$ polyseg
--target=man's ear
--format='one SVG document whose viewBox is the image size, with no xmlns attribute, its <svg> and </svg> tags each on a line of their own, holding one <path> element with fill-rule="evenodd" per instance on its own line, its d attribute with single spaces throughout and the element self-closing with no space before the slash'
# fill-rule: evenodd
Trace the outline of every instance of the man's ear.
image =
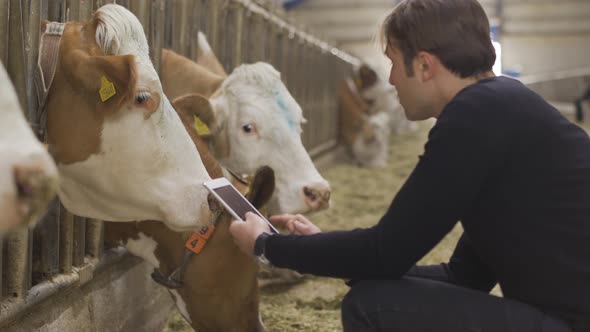
<svg viewBox="0 0 590 332">
<path fill-rule="evenodd" d="M 64 58 L 63 69 L 67 78 L 71 83 L 72 87 L 89 95 L 91 99 L 96 101 L 98 111 L 108 112 L 117 110 L 134 97 L 137 79 L 136 65 L 134 56 L 128 55 L 92 56 L 81 50 L 74 50 Z"/>
<path fill-rule="evenodd" d="M 437 60 L 434 55 L 427 52 L 419 52 L 417 56 L 418 68 L 414 71 L 421 76 L 423 81 L 431 80 L 434 76 L 437 67 Z"/>
</svg>

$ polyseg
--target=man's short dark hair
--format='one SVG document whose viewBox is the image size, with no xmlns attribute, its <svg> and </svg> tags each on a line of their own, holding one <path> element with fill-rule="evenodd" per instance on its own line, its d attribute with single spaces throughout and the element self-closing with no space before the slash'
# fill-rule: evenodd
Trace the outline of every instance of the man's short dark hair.
<svg viewBox="0 0 590 332">
<path fill-rule="evenodd" d="M 403 0 L 384 21 L 382 29 L 382 41 L 385 46 L 394 46 L 402 52 L 407 74 L 413 76 L 412 61 L 421 50 L 435 55 L 447 69 L 463 78 L 475 76 L 491 70 L 496 58 L 495 51 L 491 42 L 490 35 L 489 21 L 481 5 L 475 0 Z"/>
</svg>

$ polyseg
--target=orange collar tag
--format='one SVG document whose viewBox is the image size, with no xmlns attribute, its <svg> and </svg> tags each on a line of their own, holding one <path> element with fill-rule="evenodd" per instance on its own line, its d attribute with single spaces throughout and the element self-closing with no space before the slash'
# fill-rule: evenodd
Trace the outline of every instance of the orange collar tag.
<svg viewBox="0 0 590 332">
<path fill-rule="evenodd" d="M 191 234 L 190 238 L 188 240 L 185 244 L 185 247 L 196 254 L 198 254 L 202 251 L 206 244 L 208 239 L 210 238 L 215 228 L 213 225 L 209 225 L 203 227 L 198 231 Z"/>
</svg>

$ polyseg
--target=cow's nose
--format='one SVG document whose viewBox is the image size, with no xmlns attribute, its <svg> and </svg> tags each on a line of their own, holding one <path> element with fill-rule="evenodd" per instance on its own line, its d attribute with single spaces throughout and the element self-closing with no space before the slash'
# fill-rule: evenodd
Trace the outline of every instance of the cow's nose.
<svg viewBox="0 0 590 332">
<path fill-rule="evenodd" d="M 53 174 L 48 173 L 41 165 L 34 163 L 29 163 L 25 164 L 18 164 L 13 167 L 14 182 L 16 187 L 17 199 L 20 214 L 23 218 L 22 222 L 27 224 L 38 221 L 36 219 L 43 213 L 49 202 L 55 195 L 57 187 L 57 177 Z"/>
<path fill-rule="evenodd" d="M 329 207 L 330 198 L 331 190 L 328 184 L 324 183 L 322 183 L 303 187 L 303 191 L 304 195 L 306 204 L 313 210 L 319 210 L 324 209 Z"/>
</svg>

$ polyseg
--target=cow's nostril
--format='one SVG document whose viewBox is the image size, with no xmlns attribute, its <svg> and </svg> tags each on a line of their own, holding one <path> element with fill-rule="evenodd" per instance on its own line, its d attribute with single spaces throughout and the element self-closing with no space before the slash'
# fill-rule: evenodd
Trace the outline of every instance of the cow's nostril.
<svg viewBox="0 0 590 332">
<path fill-rule="evenodd" d="M 32 175 L 17 166 L 14 170 L 14 179 L 17 191 L 18 198 L 19 200 L 31 198 L 34 193 L 33 182 Z"/>
<path fill-rule="evenodd" d="M 303 191 L 305 196 L 311 200 L 312 201 L 316 201 L 318 196 L 317 193 L 317 191 L 308 187 L 304 187 Z"/>
</svg>

